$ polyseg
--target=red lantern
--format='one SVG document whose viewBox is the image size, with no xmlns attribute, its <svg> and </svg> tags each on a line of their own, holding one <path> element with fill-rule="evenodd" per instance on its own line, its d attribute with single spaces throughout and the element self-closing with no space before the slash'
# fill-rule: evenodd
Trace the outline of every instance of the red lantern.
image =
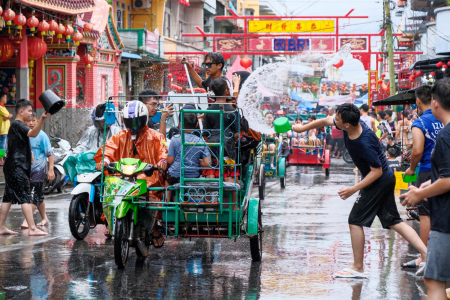
<svg viewBox="0 0 450 300">
<path fill-rule="evenodd" d="M 450 61 L 446 64 L 450 66 Z"/>
<path fill-rule="evenodd" d="M 46 54 L 47 50 L 47 45 L 45 42 L 38 38 L 34 37 L 29 37 L 28 40 L 28 57 L 33 61 L 41 58 Z"/>
<path fill-rule="evenodd" d="M 416 73 L 416 77 L 418 76 L 422 76 L 425 74 L 421 71 L 419 71 Z"/>
<path fill-rule="evenodd" d="M 384 81 L 380 79 L 378 82 L 378 84 L 382 84 L 383 82 Z"/>
<path fill-rule="evenodd" d="M 435 76 L 437 74 L 434 72 L 430 72 L 431 77 L 432 76 Z"/>
<path fill-rule="evenodd" d="M 385 72 L 384 74 L 383 72 L 381 75 L 382 78 L 385 78 L 386 76 Z"/>
<path fill-rule="evenodd" d="M 436 65 L 436 67 L 438 67 L 439 68 L 440 66 L 441 68 L 444 63 L 442 62 L 438 62 Z"/>
<path fill-rule="evenodd" d="M 0 62 L 4 62 L 8 61 L 13 55 L 14 53 L 14 47 L 10 40 L 5 37 L 0 37 Z"/>
<path fill-rule="evenodd" d="M 79 45 L 81 40 L 83 39 L 83 35 L 79 32 L 78 31 L 74 33 L 72 37 L 72 39 L 75 43 L 75 45 Z"/>
<path fill-rule="evenodd" d="M 252 64 L 252 60 L 250 58 L 246 57 L 245 57 L 241 59 L 240 64 L 240 65 L 246 69 L 250 67 Z"/>
<path fill-rule="evenodd" d="M 448 67 L 448 65 L 443 65 L 443 67 L 442 65 L 443 69 L 447 69 Z"/>
<path fill-rule="evenodd" d="M 14 20 L 14 22 L 17 27 L 17 29 L 21 30 L 26 23 L 27 21 L 26 17 L 21 13 L 17 15 L 16 16 Z"/>
<path fill-rule="evenodd" d="M 55 33 L 58 27 L 58 23 L 56 21 L 52 20 L 51 22 L 50 20 L 49 27 L 50 35 L 55 35 Z"/>
<path fill-rule="evenodd" d="M 409 81 L 412 82 L 413 82 L 415 78 L 414 77 L 412 74 L 409 78 Z"/>
<path fill-rule="evenodd" d="M 38 29 L 41 33 L 42 36 L 46 35 L 46 31 L 48 31 L 50 26 L 49 25 L 44 19 L 43 21 L 39 23 Z"/>
<path fill-rule="evenodd" d="M 28 27 L 29 27 L 31 32 L 34 32 L 36 27 L 39 25 L 39 22 L 37 18 L 33 16 L 29 18 L 27 22 Z"/>
<path fill-rule="evenodd" d="M 167 77 L 170 79 L 172 78 L 172 74 L 170 72 Z"/>
<path fill-rule="evenodd" d="M 83 27 L 84 30 L 86 34 L 90 34 L 88 33 L 93 30 L 94 26 L 93 24 L 89 23 L 85 23 Z"/>
<path fill-rule="evenodd" d="M 85 63 L 87 68 L 91 68 L 91 64 L 94 62 L 94 58 L 88 54 L 84 57 L 84 63 Z"/>
<path fill-rule="evenodd" d="M 66 40 L 70 40 L 71 38 L 71 36 L 74 32 L 74 30 L 72 26 L 71 25 L 67 25 L 65 28 L 64 35 L 66 35 Z"/>
<path fill-rule="evenodd" d="M 337 63 L 332 65 L 334 66 L 334 67 L 338 69 L 343 66 L 344 62 L 343 59 L 339 59 L 341 60 Z"/>
<path fill-rule="evenodd" d="M 9 7 L 3 14 L 3 17 L 6 22 L 6 25 L 11 26 L 12 24 L 12 22 L 10 21 L 14 20 L 15 16 L 14 10 L 13 12 Z"/>
<path fill-rule="evenodd" d="M 383 57 L 378 57 L 377 60 L 379 62 L 383 62 L 384 58 L 383 60 Z"/>
<path fill-rule="evenodd" d="M 60 23 L 57 28 L 56 30 L 57 38 L 60 39 L 62 38 L 62 35 L 65 31 L 65 27 Z"/>
</svg>

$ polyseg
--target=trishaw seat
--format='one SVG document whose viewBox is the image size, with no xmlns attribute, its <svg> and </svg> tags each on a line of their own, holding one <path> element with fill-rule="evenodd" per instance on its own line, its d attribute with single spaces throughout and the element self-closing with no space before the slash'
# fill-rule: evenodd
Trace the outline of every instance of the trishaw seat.
<svg viewBox="0 0 450 300">
<path fill-rule="evenodd" d="M 199 181 L 196 181 L 192 182 L 185 182 L 184 188 L 199 188 L 207 190 L 218 190 L 219 188 L 219 182 L 209 182 Z M 233 182 L 223 182 L 223 186 L 225 191 L 233 191 L 240 190 L 244 186 L 242 182 L 240 181 L 235 183 Z M 175 189 L 181 189 L 181 187 L 180 183 L 178 183 L 171 186 L 171 187 Z"/>
</svg>

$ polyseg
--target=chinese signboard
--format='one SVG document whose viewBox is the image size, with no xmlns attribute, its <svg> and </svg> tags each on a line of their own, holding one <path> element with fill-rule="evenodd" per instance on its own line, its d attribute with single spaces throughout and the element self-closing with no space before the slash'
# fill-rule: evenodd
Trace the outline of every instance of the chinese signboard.
<svg viewBox="0 0 450 300">
<path fill-rule="evenodd" d="M 244 49 L 244 43 L 243 39 L 239 38 L 236 39 L 232 38 L 228 38 L 230 39 L 225 39 L 217 40 L 217 50 L 218 52 L 237 51 L 243 51 Z"/>
<path fill-rule="evenodd" d="M 296 21 L 249 21 L 248 28 L 249 33 L 292 33 L 307 32 L 311 33 L 315 32 L 320 33 L 326 32 L 327 33 L 333 33 L 335 30 L 335 20 L 298 20 Z"/>
<path fill-rule="evenodd" d="M 251 51 L 272 51 L 272 49 L 273 39 L 269 38 L 264 39 L 258 38 L 250 38 L 248 44 L 248 49 Z"/>
<path fill-rule="evenodd" d="M 349 43 L 351 44 L 351 50 L 354 51 L 367 51 L 367 38 L 341 38 L 340 41 L 340 47 L 341 47 Z"/>
<path fill-rule="evenodd" d="M 369 79 L 368 92 L 369 106 L 372 106 L 372 96 L 373 92 L 376 92 L 378 87 L 377 85 L 378 75 L 378 71 L 374 70 L 369 70 Z"/>
<path fill-rule="evenodd" d="M 302 51 L 309 50 L 309 39 L 274 39 L 273 42 L 273 51 Z"/>
<path fill-rule="evenodd" d="M 159 55 L 159 35 L 149 31 L 147 31 L 145 50 L 146 51 L 152 54 Z"/>
<path fill-rule="evenodd" d="M 335 39 L 333 38 L 312 38 L 311 41 L 311 50 L 314 51 L 322 51 L 326 52 L 331 51 L 335 51 Z"/>
</svg>

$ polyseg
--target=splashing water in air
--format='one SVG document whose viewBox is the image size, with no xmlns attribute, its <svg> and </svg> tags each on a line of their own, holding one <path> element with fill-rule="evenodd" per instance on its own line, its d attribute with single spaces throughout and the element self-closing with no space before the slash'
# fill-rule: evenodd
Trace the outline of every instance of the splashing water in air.
<svg viewBox="0 0 450 300">
<path fill-rule="evenodd" d="M 302 84 L 306 79 L 306 77 L 313 77 L 315 72 L 331 69 L 334 64 L 351 56 L 351 45 L 347 44 L 340 48 L 338 52 L 327 55 L 311 52 L 298 55 L 288 61 L 267 64 L 256 69 L 245 82 L 239 94 L 238 105 L 242 110 L 245 117 L 248 121 L 250 128 L 261 133 L 267 134 L 271 134 L 275 133 L 273 126 L 273 118 L 265 118 L 266 112 L 272 112 L 272 115 L 283 107 L 286 107 L 286 103 L 292 101 L 298 101 L 293 105 L 298 105 L 302 100 L 309 101 L 314 100 L 311 98 L 307 99 L 298 98 L 296 99 L 291 97 L 292 88 L 293 84 Z M 310 91 L 309 94 L 303 95 L 303 97 L 314 97 Z"/>
</svg>

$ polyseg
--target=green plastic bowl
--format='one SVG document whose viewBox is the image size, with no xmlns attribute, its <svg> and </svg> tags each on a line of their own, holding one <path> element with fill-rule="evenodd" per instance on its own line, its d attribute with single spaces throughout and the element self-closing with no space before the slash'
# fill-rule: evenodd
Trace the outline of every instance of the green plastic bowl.
<svg viewBox="0 0 450 300">
<path fill-rule="evenodd" d="M 0 158 L 3 158 L 5 154 L 5 150 L 4 149 L 0 149 Z"/>
<path fill-rule="evenodd" d="M 409 183 L 416 182 L 417 180 L 417 173 L 415 172 L 413 176 L 412 176 L 405 174 L 404 174 L 403 178 L 403 182 L 405 183 Z"/>
<path fill-rule="evenodd" d="M 283 133 L 287 132 L 293 128 L 289 122 L 288 118 L 284 117 L 279 117 L 281 118 L 276 119 L 273 124 L 274 124 L 274 128 L 275 132 L 279 133 Z"/>
</svg>

